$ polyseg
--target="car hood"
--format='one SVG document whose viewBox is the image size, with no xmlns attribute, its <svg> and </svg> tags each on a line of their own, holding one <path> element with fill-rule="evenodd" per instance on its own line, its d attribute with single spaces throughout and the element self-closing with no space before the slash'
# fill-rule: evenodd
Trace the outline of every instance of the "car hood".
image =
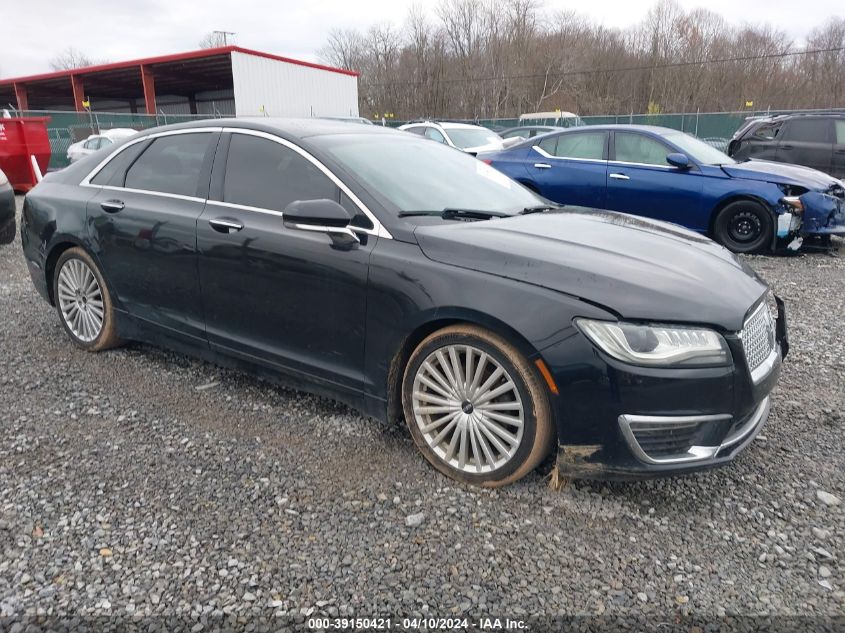
<svg viewBox="0 0 845 633">
<path fill-rule="evenodd" d="M 823 172 L 810 168 L 802 166 L 754 159 L 733 165 L 721 165 L 722 170 L 732 178 L 739 178 L 783 184 L 798 185 L 817 191 L 825 191 L 837 184 L 836 180 Z"/>
<path fill-rule="evenodd" d="M 525 215 L 492 220 L 419 226 L 414 232 L 423 252 L 432 260 L 537 285 L 568 294 L 601 306 L 625 319 L 708 324 L 731 331 L 740 331 L 748 309 L 764 294 L 767 286 L 745 263 L 709 239 L 675 225 L 607 211 L 573 209 L 560 212 Z"/>
</svg>

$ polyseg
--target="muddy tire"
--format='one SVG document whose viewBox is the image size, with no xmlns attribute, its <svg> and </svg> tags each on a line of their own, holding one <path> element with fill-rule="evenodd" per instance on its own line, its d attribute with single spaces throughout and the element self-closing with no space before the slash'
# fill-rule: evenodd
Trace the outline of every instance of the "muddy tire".
<svg viewBox="0 0 845 633">
<path fill-rule="evenodd" d="M 482 328 L 470 325 L 455 325 L 435 332 L 422 341 L 411 355 L 403 374 L 402 399 L 406 422 L 417 446 L 428 461 L 440 472 L 460 482 L 487 487 L 503 486 L 518 480 L 536 468 L 551 450 L 555 436 L 547 389 L 535 368 L 518 349 L 501 337 Z"/>
<path fill-rule="evenodd" d="M 96 352 L 118 346 L 121 342 L 117 335 L 113 304 L 105 281 L 98 267 L 89 254 L 79 247 L 73 247 L 62 253 L 55 265 L 53 283 L 53 297 L 60 320 L 67 334 L 77 346 L 88 351 Z"/>
</svg>

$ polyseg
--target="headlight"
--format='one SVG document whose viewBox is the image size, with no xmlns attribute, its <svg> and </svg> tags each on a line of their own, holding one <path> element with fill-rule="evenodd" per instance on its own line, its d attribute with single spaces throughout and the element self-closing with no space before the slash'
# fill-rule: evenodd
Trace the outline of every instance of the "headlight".
<svg viewBox="0 0 845 633">
<path fill-rule="evenodd" d="M 672 366 L 684 367 L 728 365 L 730 361 L 730 353 L 724 338 L 713 330 L 701 328 L 658 325 L 645 325 L 629 323 L 576 319 L 575 324 L 597 347 L 616 359 L 635 365 L 667 367 Z"/>
</svg>

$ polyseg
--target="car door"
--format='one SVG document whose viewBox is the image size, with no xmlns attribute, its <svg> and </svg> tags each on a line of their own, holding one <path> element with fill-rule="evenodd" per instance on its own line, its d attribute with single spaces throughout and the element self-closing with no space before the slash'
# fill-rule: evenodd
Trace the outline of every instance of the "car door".
<svg viewBox="0 0 845 633">
<path fill-rule="evenodd" d="M 607 143 L 608 133 L 604 131 L 585 131 L 583 132 L 570 132 L 544 137 L 529 152 L 526 168 L 532 181 L 536 184 L 542 195 L 556 202 L 563 204 L 600 208 L 604 206 L 606 193 L 607 155 Z"/>
<path fill-rule="evenodd" d="M 834 119 L 835 141 L 833 155 L 832 175 L 837 178 L 845 179 L 845 118 Z"/>
<path fill-rule="evenodd" d="M 628 131 L 614 131 L 611 147 L 611 159 L 608 164 L 607 208 L 618 211 L 676 223 L 702 232 L 707 230 L 707 215 L 704 211 L 702 196 L 703 178 L 695 164 L 687 169 L 679 169 L 668 164 L 665 157 L 676 150 L 658 138 L 638 132 Z"/>
<path fill-rule="evenodd" d="M 205 336 L 197 273 L 196 225 L 205 205 L 212 159 L 219 132 L 188 130 L 129 145 L 92 178 L 90 184 L 100 189 L 87 205 L 88 228 L 95 252 L 123 309 L 146 324 L 158 327 L 162 331 L 204 340 Z"/>
<path fill-rule="evenodd" d="M 830 118 L 798 116 L 786 121 L 783 132 L 779 137 L 777 153 L 777 160 L 781 162 L 802 165 L 830 173 L 832 167 L 833 151 L 833 122 Z"/>
<path fill-rule="evenodd" d="M 197 226 L 199 270 L 206 327 L 211 346 L 223 352 L 327 382 L 347 390 L 361 392 L 363 382 L 367 276 L 370 254 L 377 240 L 373 225 L 352 197 L 324 167 L 297 146 L 269 134 L 235 132 L 225 133 L 214 169 L 211 199 Z M 283 222 L 283 211 L 289 202 L 325 198 L 336 200 L 355 216 L 351 225 L 359 229 L 361 243 L 340 247 L 328 233 L 291 229 Z"/>
</svg>

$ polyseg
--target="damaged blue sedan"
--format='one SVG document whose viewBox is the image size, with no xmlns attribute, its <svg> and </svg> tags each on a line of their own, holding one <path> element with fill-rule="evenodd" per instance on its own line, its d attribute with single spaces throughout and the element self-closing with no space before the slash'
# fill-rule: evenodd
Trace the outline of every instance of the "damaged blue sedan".
<svg viewBox="0 0 845 633">
<path fill-rule="evenodd" d="M 798 249 L 806 236 L 845 235 L 845 186 L 843 182 L 811 168 L 757 160 L 739 162 L 693 136 L 668 128 L 633 125 L 608 125 L 583 127 L 533 138 L 505 150 L 478 157 L 548 199 L 563 204 L 602 208 L 672 222 L 709 236 L 735 253 L 759 253 L 783 248 Z"/>
</svg>

